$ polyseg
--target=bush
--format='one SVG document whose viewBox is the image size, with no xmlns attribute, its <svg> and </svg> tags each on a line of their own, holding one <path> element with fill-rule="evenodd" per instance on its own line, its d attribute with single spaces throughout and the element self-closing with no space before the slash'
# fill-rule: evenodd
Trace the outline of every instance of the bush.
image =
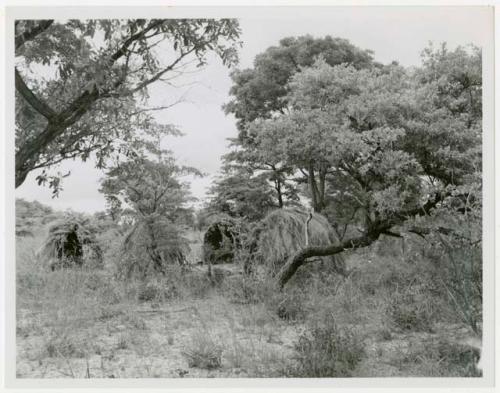
<svg viewBox="0 0 500 393">
<path fill-rule="evenodd" d="M 411 342 L 409 348 L 394 360 L 396 364 L 402 370 L 408 369 L 414 375 L 437 377 L 478 377 L 482 376 L 481 371 L 477 369 L 476 365 L 480 355 L 479 350 L 473 347 L 459 343 L 451 341 L 443 337 L 436 337 L 425 341 Z"/>
<path fill-rule="evenodd" d="M 398 328 L 409 331 L 417 331 L 432 332 L 432 326 L 435 318 L 436 312 L 433 300 L 425 291 L 425 287 L 410 287 L 403 291 L 394 293 L 386 308 L 386 312 L 390 321 Z"/>
<path fill-rule="evenodd" d="M 208 332 L 201 331 L 194 334 L 189 344 L 182 353 L 187 360 L 189 367 L 195 367 L 205 369 L 213 369 L 221 367 L 222 357 L 222 348 Z"/>
<path fill-rule="evenodd" d="M 260 303 L 269 298 L 275 289 L 271 287 L 272 283 L 260 280 L 252 276 L 245 275 L 231 276 L 226 280 L 221 288 L 222 293 L 227 296 L 232 303 L 243 304 L 255 304 Z"/>
<path fill-rule="evenodd" d="M 301 321 L 305 319 L 307 312 L 306 307 L 304 301 L 304 295 L 295 291 L 284 295 L 282 299 L 279 303 L 276 308 L 276 313 L 278 316 L 280 318 L 287 321 Z"/>
<path fill-rule="evenodd" d="M 297 366 L 293 372 L 295 377 L 348 377 L 352 375 L 352 372 L 363 357 L 364 353 L 363 343 L 358 335 L 353 330 L 338 328 L 331 315 L 322 324 L 313 327 L 308 331 L 301 335 L 295 345 Z"/>
<path fill-rule="evenodd" d="M 138 291 L 137 298 L 139 301 L 146 302 L 152 302 L 150 301 L 158 302 L 167 301 L 178 297 L 179 293 L 177 287 L 173 285 L 165 280 L 166 281 L 156 281 L 144 283 L 141 285 Z"/>
<path fill-rule="evenodd" d="M 53 334 L 45 344 L 44 349 L 45 354 L 49 357 L 77 358 L 81 358 L 85 357 L 85 352 L 77 342 L 66 334 Z"/>
<path fill-rule="evenodd" d="M 467 324 L 475 333 L 480 334 L 482 327 L 482 252 L 481 243 L 471 245 L 464 242 L 460 242 L 455 239 L 448 239 L 447 241 L 443 235 L 439 239 L 434 241 L 431 246 L 431 250 L 430 259 L 433 264 L 434 272 L 434 280 L 444 293 L 447 300 L 451 307 L 459 317 L 463 323 Z"/>
</svg>

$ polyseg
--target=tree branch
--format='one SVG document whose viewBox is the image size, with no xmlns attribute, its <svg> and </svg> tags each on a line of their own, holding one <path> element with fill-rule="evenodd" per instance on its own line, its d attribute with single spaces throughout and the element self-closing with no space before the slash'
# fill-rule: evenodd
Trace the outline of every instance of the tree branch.
<svg viewBox="0 0 500 393">
<path fill-rule="evenodd" d="M 308 258 L 320 256 L 329 256 L 337 254 L 349 249 L 353 249 L 368 246 L 377 240 L 383 233 L 394 235 L 390 230 L 393 226 L 398 225 L 405 221 L 409 216 L 425 215 L 444 198 L 443 194 L 437 193 L 422 206 L 411 210 L 400 212 L 388 220 L 372 222 L 366 232 L 360 237 L 346 240 L 338 244 L 333 244 L 322 246 L 307 247 L 297 252 L 289 258 L 287 262 L 281 268 L 276 277 L 277 283 L 281 290 L 284 286 L 295 273 L 300 266 L 309 262 Z"/>
<path fill-rule="evenodd" d="M 303 249 L 294 254 L 284 265 L 277 274 L 276 278 L 279 289 L 282 289 L 284 286 L 295 273 L 300 266 L 310 262 L 308 258 L 320 256 L 330 256 L 344 252 L 345 250 L 365 247 L 375 242 L 383 231 L 383 228 L 360 237 L 346 240 L 339 244 L 333 244 L 325 246 L 310 246 Z"/>
<path fill-rule="evenodd" d="M 34 27 L 33 28 L 15 36 L 15 50 L 19 49 L 24 43 L 33 39 L 47 29 L 55 20 L 40 20 L 39 24 Z M 15 24 L 17 25 L 18 20 Z"/>
<path fill-rule="evenodd" d="M 56 115 L 55 111 L 33 93 L 31 89 L 27 86 L 19 72 L 17 68 L 15 68 L 15 87 L 18 92 L 31 106 L 34 109 L 40 114 L 49 120 Z"/>
<path fill-rule="evenodd" d="M 168 66 L 161 71 L 159 72 L 149 79 L 144 81 L 131 90 L 129 94 L 131 95 L 144 88 L 150 84 L 160 79 L 162 75 L 174 69 L 175 66 L 184 58 L 196 50 L 197 46 L 194 46 L 190 51 L 184 52 L 173 62 Z"/>
</svg>

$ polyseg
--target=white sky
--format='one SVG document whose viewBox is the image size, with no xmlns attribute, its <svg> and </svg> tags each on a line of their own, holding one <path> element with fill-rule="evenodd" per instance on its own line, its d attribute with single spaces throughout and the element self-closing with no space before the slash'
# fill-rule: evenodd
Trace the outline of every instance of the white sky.
<svg viewBox="0 0 500 393">
<path fill-rule="evenodd" d="M 430 41 L 436 44 L 445 41 L 450 48 L 471 43 L 482 47 L 489 39 L 491 16 L 490 9 L 483 7 L 342 7 L 319 13 L 312 12 L 297 14 L 284 13 L 278 18 L 272 18 L 268 15 L 264 18 L 253 17 L 240 19 L 243 45 L 240 52 L 240 68 L 250 67 L 255 56 L 284 37 L 310 34 L 316 37 L 330 36 L 345 38 L 360 48 L 374 50 L 374 59 L 385 64 L 395 59 L 404 66 L 420 65 L 420 53 Z M 228 70 L 214 57 L 204 70 L 189 77 L 197 83 L 189 87 L 173 90 L 159 83 L 150 89 L 150 102 L 153 107 L 175 101 L 175 96 L 184 95 L 187 101 L 177 105 L 166 111 L 156 113 L 157 119 L 162 122 L 176 124 L 186 135 L 182 137 L 168 139 L 165 146 L 173 151 L 180 164 L 194 166 L 209 175 L 201 179 L 189 179 L 194 196 L 202 200 L 213 177 L 219 170 L 221 157 L 227 150 L 227 138 L 237 136 L 234 118 L 224 115 L 221 106 L 229 100 L 228 92 L 231 84 Z M 105 208 L 103 196 L 98 192 L 100 178 L 104 174 L 95 168 L 91 162 L 68 161 L 62 164 L 59 170 L 63 173 L 71 169 L 71 176 L 64 179 L 63 190 L 58 198 L 52 200 L 50 189 L 35 185 L 36 172 L 29 175 L 23 185 L 16 190 L 16 197 L 39 201 L 58 209 L 72 208 L 77 211 L 94 212 Z"/>
</svg>

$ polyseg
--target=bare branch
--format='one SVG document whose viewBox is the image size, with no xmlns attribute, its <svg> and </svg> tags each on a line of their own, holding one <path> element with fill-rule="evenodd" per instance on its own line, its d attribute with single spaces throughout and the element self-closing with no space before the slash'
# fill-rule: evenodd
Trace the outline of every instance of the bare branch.
<svg viewBox="0 0 500 393">
<path fill-rule="evenodd" d="M 150 84 L 158 80 L 166 73 L 174 69 L 174 68 L 180 61 L 191 53 L 195 51 L 197 47 L 196 46 L 187 52 L 184 52 L 173 62 L 168 66 L 161 71 L 159 72 L 149 79 L 144 81 L 131 90 L 129 94 L 133 94 L 141 90 Z"/>
<path fill-rule="evenodd" d="M 130 115 L 130 116 L 146 112 L 155 111 L 159 111 L 168 109 L 184 101 L 182 100 L 184 99 L 180 98 L 173 103 L 168 105 L 156 107 L 149 108 L 145 108 L 128 114 Z"/>
</svg>

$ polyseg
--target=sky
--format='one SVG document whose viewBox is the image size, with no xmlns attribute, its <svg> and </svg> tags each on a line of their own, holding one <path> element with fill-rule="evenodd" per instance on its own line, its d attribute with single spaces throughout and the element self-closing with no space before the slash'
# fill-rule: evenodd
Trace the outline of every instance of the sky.
<svg viewBox="0 0 500 393">
<path fill-rule="evenodd" d="M 316 9 L 310 7 L 299 10 L 289 9 L 274 10 L 253 8 L 240 19 L 243 46 L 239 52 L 241 69 L 251 67 L 256 55 L 277 44 L 284 37 L 310 34 L 315 37 L 329 36 L 344 38 L 360 48 L 373 50 L 376 62 L 388 63 L 395 60 L 404 66 L 419 66 L 421 51 L 432 42 L 436 45 L 445 41 L 450 48 L 471 43 L 481 47 L 490 39 L 491 11 L 486 7 L 333 7 L 326 9 Z M 193 195 L 202 203 L 206 198 L 208 188 L 220 169 L 222 155 L 228 151 L 228 138 L 236 137 L 237 133 L 234 117 L 223 114 L 222 105 L 230 100 L 228 92 L 231 86 L 230 72 L 216 57 L 210 57 L 207 67 L 177 82 L 183 86 L 174 89 L 159 82 L 150 88 L 150 106 L 159 106 L 171 103 L 182 97 L 182 102 L 165 111 L 155 112 L 155 117 L 159 122 L 176 125 L 185 135 L 181 137 L 169 137 L 164 142 L 164 146 L 172 151 L 180 164 L 196 167 L 207 175 L 202 178 L 184 178 L 190 184 Z M 68 209 L 92 213 L 106 209 L 104 198 L 98 191 L 103 172 L 95 168 L 92 162 L 66 161 L 57 169 L 63 173 L 71 170 L 71 175 L 64 179 L 63 189 L 58 198 L 52 198 L 51 190 L 37 185 L 35 179 L 38 172 L 31 173 L 26 180 L 16 191 L 16 197 L 28 200 L 35 200 L 61 210 Z"/>
</svg>

